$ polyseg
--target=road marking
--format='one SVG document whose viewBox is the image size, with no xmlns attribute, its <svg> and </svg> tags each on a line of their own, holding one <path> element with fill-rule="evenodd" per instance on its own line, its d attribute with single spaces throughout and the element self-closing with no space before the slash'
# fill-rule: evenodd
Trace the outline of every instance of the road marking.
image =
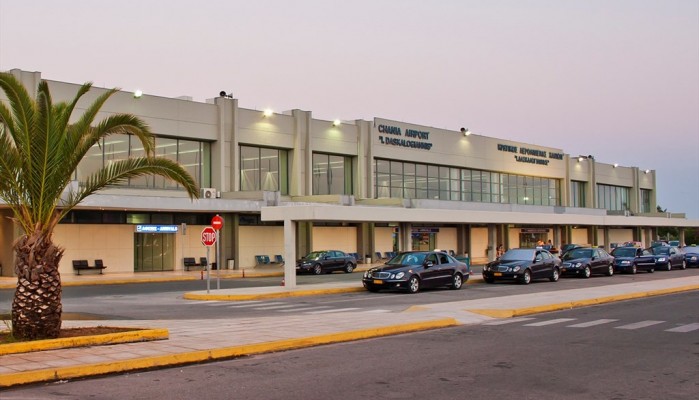
<svg viewBox="0 0 699 400">
<path fill-rule="evenodd" d="M 292 309 L 280 310 L 277 312 L 289 312 L 304 311 L 322 309 L 326 309 L 331 307 L 329 306 L 311 306 L 309 307 L 304 307 Z"/>
<path fill-rule="evenodd" d="M 699 323 L 694 323 L 690 324 L 679 326 L 675 328 L 664 330 L 667 332 L 672 332 L 685 333 L 690 332 L 695 330 L 699 330 Z"/>
<path fill-rule="evenodd" d="M 315 315 L 318 314 L 322 314 L 338 312 L 345 312 L 358 310 L 361 308 L 343 308 L 339 309 L 335 309 L 319 311 L 313 311 L 306 313 Z"/>
<path fill-rule="evenodd" d="M 258 301 L 251 302 L 253 301 L 242 304 L 230 305 L 229 308 L 245 308 L 250 307 L 267 306 L 278 305 L 283 304 L 285 303 L 279 302 L 273 302 L 261 303 Z"/>
<path fill-rule="evenodd" d="M 573 328 L 585 328 L 600 325 L 618 321 L 617 319 L 600 319 L 598 320 L 592 321 L 578 324 L 570 325 L 566 327 Z"/>
<path fill-rule="evenodd" d="M 663 323 L 666 321 L 659 321 L 647 320 L 649 321 L 644 321 L 616 327 L 616 329 L 623 329 L 630 330 L 639 329 Z"/>
<path fill-rule="evenodd" d="M 383 309 L 377 309 L 373 310 L 368 310 L 363 313 L 387 313 L 392 312 L 391 310 Z"/>
<path fill-rule="evenodd" d="M 499 325 L 503 325 L 513 323 L 522 322 L 535 319 L 534 317 L 518 317 L 520 318 L 515 318 L 499 320 L 488 322 L 483 325 L 487 325 L 494 326 Z"/>
<path fill-rule="evenodd" d="M 280 305 L 276 305 L 260 307 L 255 307 L 256 310 L 269 310 L 280 309 L 285 308 L 296 307 L 296 304 L 284 304 Z"/>
<path fill-rule="evenodd" d="M 560 319 L 556 319 L 545 321 L 528 324 L 522 325 L 525 326 L 534 326 L 534 327 L 551 325 L 561 323 L 567 322 L 575 320 L 575 318 L 558 318 Z"/>
</svg>

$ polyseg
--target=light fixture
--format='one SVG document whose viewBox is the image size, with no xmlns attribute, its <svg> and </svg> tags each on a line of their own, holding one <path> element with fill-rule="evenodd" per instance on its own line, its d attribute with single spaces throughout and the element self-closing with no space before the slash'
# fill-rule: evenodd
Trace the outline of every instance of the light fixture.
<svg viewBox="0 0 699 400">
<path fill-rule="evenodd" d="M 583 156 L 579 156 L 578 159 L 578 161 L 579 163 L 583 161 L 584 159 L 584 157 Z"/>
<path fill-rule="evenodd" d="M 221 96 L 219 97 L 229 98 L 233 98 L 233 97 L 232 93 L 228 93 L 225 91 L 220 91 L 219 95 Z"/>
<path fill-rule="evenodd" d="M 263 112 L 263 117 L 267 118 L 272 116 L 273 114 L 273 110 L 269 109 L 265 109 Z"/>
<path fill-rule="evenodd" d="M 339 119 L 335 119 L 332 124 L 332 125 L 336 127 L 340 125 L 341 125 L 341 121 Z"/>
<path fill-rule="evenodd" d="M 469 136 L 471 133 L 468 128 L 464 128 L 463 126 L 460 130 L 463 134 L 465 136 Z"/>
<path fill-rule="evenodd" d="M 136 98 L 141 98 L 143 94 L 142 90 L 138 89 L 133 93 L 133 97 Z"/>
<path fill-rule="evenodd" d="M 644 171 L 645 175 L 646 174 L 650 173 L 650 171 L 651 170 L 647 169 L 645 170 Z"/>
<path fill-rule="evenodd" d="M 620 165 L 618 163 L 614 163 L 613 166 L 615 168 L 616 168 Z"/>
</svg>

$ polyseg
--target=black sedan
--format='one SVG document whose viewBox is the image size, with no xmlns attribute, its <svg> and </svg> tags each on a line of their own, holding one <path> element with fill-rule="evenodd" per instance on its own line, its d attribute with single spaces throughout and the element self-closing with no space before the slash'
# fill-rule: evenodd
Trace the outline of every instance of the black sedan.
<svg viewBox="0 0 699 400">
<path fill-rule="evenodd" d="M 638 269 L 644 270 L 649 273 L 653 273 L 655 269 L 655 258 L 650 250 L 630 246 L 628 247 L 618 247 L 613 250 L 611 254 L 614 258 L 614 268 L 616 272 L 627 272 L 632 274 L 636 273 Z"/>
<path fill-rule="evenodd" d="M 693 246 L 685 246 L 682 250 L 684 254 L 685 260 L 685 265 L 688 267 L 699 267 L 699 246 L 691 245 Z"/>
<path fill-rule="evenodd" d="M 575 275 L 584 278 L 589 278 L 594 273 L 604 274 L 608 276 L 612 276 L 614 272 L 614 265 L 613 267 L 614 258 L 603 249 L 595 248 L 575 248 L 565 253 L 562 258 L 562 267 L 561 271 L 563 275 Z"/>
<path fill-rule="evenodd" d="M 482 274 L 486 283 L 492 283 L 497 279 L 515 280 L 523 284 L 529 284 L 532 279 L 548 278 L 550 281 L 555 282 L 559 280 L 561 265 L 561 260 L 553 255 L 547 250 L 536 248 L 538 249 L 511 249 L 504 253 L 498 260 L 489 263 L 484 266 Z"/>
<path fill-rule="evenodd" d="M 460 289 L 470 276 L 470 267 L 465 263 L 458 261 L 447 253 L 436 251 L 411 251 L 397 254 L 382 266 L 369 269 L 364 273 L 362 281 L 365 288 L 371 292 L 376 292 L 383 289 L 405 290 L 411 293 L 416 293 L 424 288 L 443 287 L 449 287 L 456 290 Z"/>
<path fill-rule="evenodd" d="M 656 269 L 660 270 L 671 271 L 673 267 L 675 268 L 686 269 L 686 266 L 684 254 L 675 246 L 655 246 L 648 249 L 654 255 L 655 259 Z"/>
<path fill-rule="evenodd" d="M 324 273 L 330 273 L 336 270 L 340 270 L 350 274 L 356 268 L 357 262 L 354 257 L 342 251 L 336 250 L 324 250 L 322 251 L 314 251 L 301 258 L 296 264 L 296 273 L 311 272 L 317 275 Z"/>
</svg>

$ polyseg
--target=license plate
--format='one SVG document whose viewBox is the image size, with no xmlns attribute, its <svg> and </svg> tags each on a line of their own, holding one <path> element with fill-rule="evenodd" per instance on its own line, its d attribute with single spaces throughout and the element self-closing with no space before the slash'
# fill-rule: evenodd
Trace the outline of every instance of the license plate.
<svg viewBox="0 0 699 400">
<path fill-rule="evenodd" d="M 494 276 L 499 276 L 497 277 L 504 275 L 502 273 L 498 272 L 494 273 Z"/>
<path fill-rule="evenodd" d="M 373 283 L 379 285 L 383 284 L 383 281 L 381 280 L 374 280 Z"/>
<path fill-rule="evenodd" d="M 562 272 L 566 272 L 567 269 L 566 268 L 562 268 L 561 271 Z"/>
</svg>

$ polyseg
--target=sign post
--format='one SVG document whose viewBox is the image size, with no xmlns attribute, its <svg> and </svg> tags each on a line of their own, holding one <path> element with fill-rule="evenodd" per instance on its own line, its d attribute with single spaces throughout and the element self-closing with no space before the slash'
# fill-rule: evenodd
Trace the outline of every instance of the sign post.
<svg viewBox="0 0 699 400">
<path fill-rule="evenodd" d="M 217 273 L 217 290 L 220 290 L 220 277 L 222 266 L 222 262 L 220 254 L 221 249 L 220 248 L 220 230 L 223 226 L 223 218 L 217 214 L 212 218 L 211 223 L 212 228 L 216 230 L 216 251 Z"/>
<path fill-rule="evenodd" d="M 210 258 L 209 257 L 209 253 L 210 247 L 216 243 L 217 235 L 215 230 L 212 227 L 208 226 L 202 230 L 201 235 L 201 240 L 203 245 L 207 247 L 207 293 L 211 292 L 210 291 L 210 269 L 211 263 L 209 262 Z"/>
</svg>

